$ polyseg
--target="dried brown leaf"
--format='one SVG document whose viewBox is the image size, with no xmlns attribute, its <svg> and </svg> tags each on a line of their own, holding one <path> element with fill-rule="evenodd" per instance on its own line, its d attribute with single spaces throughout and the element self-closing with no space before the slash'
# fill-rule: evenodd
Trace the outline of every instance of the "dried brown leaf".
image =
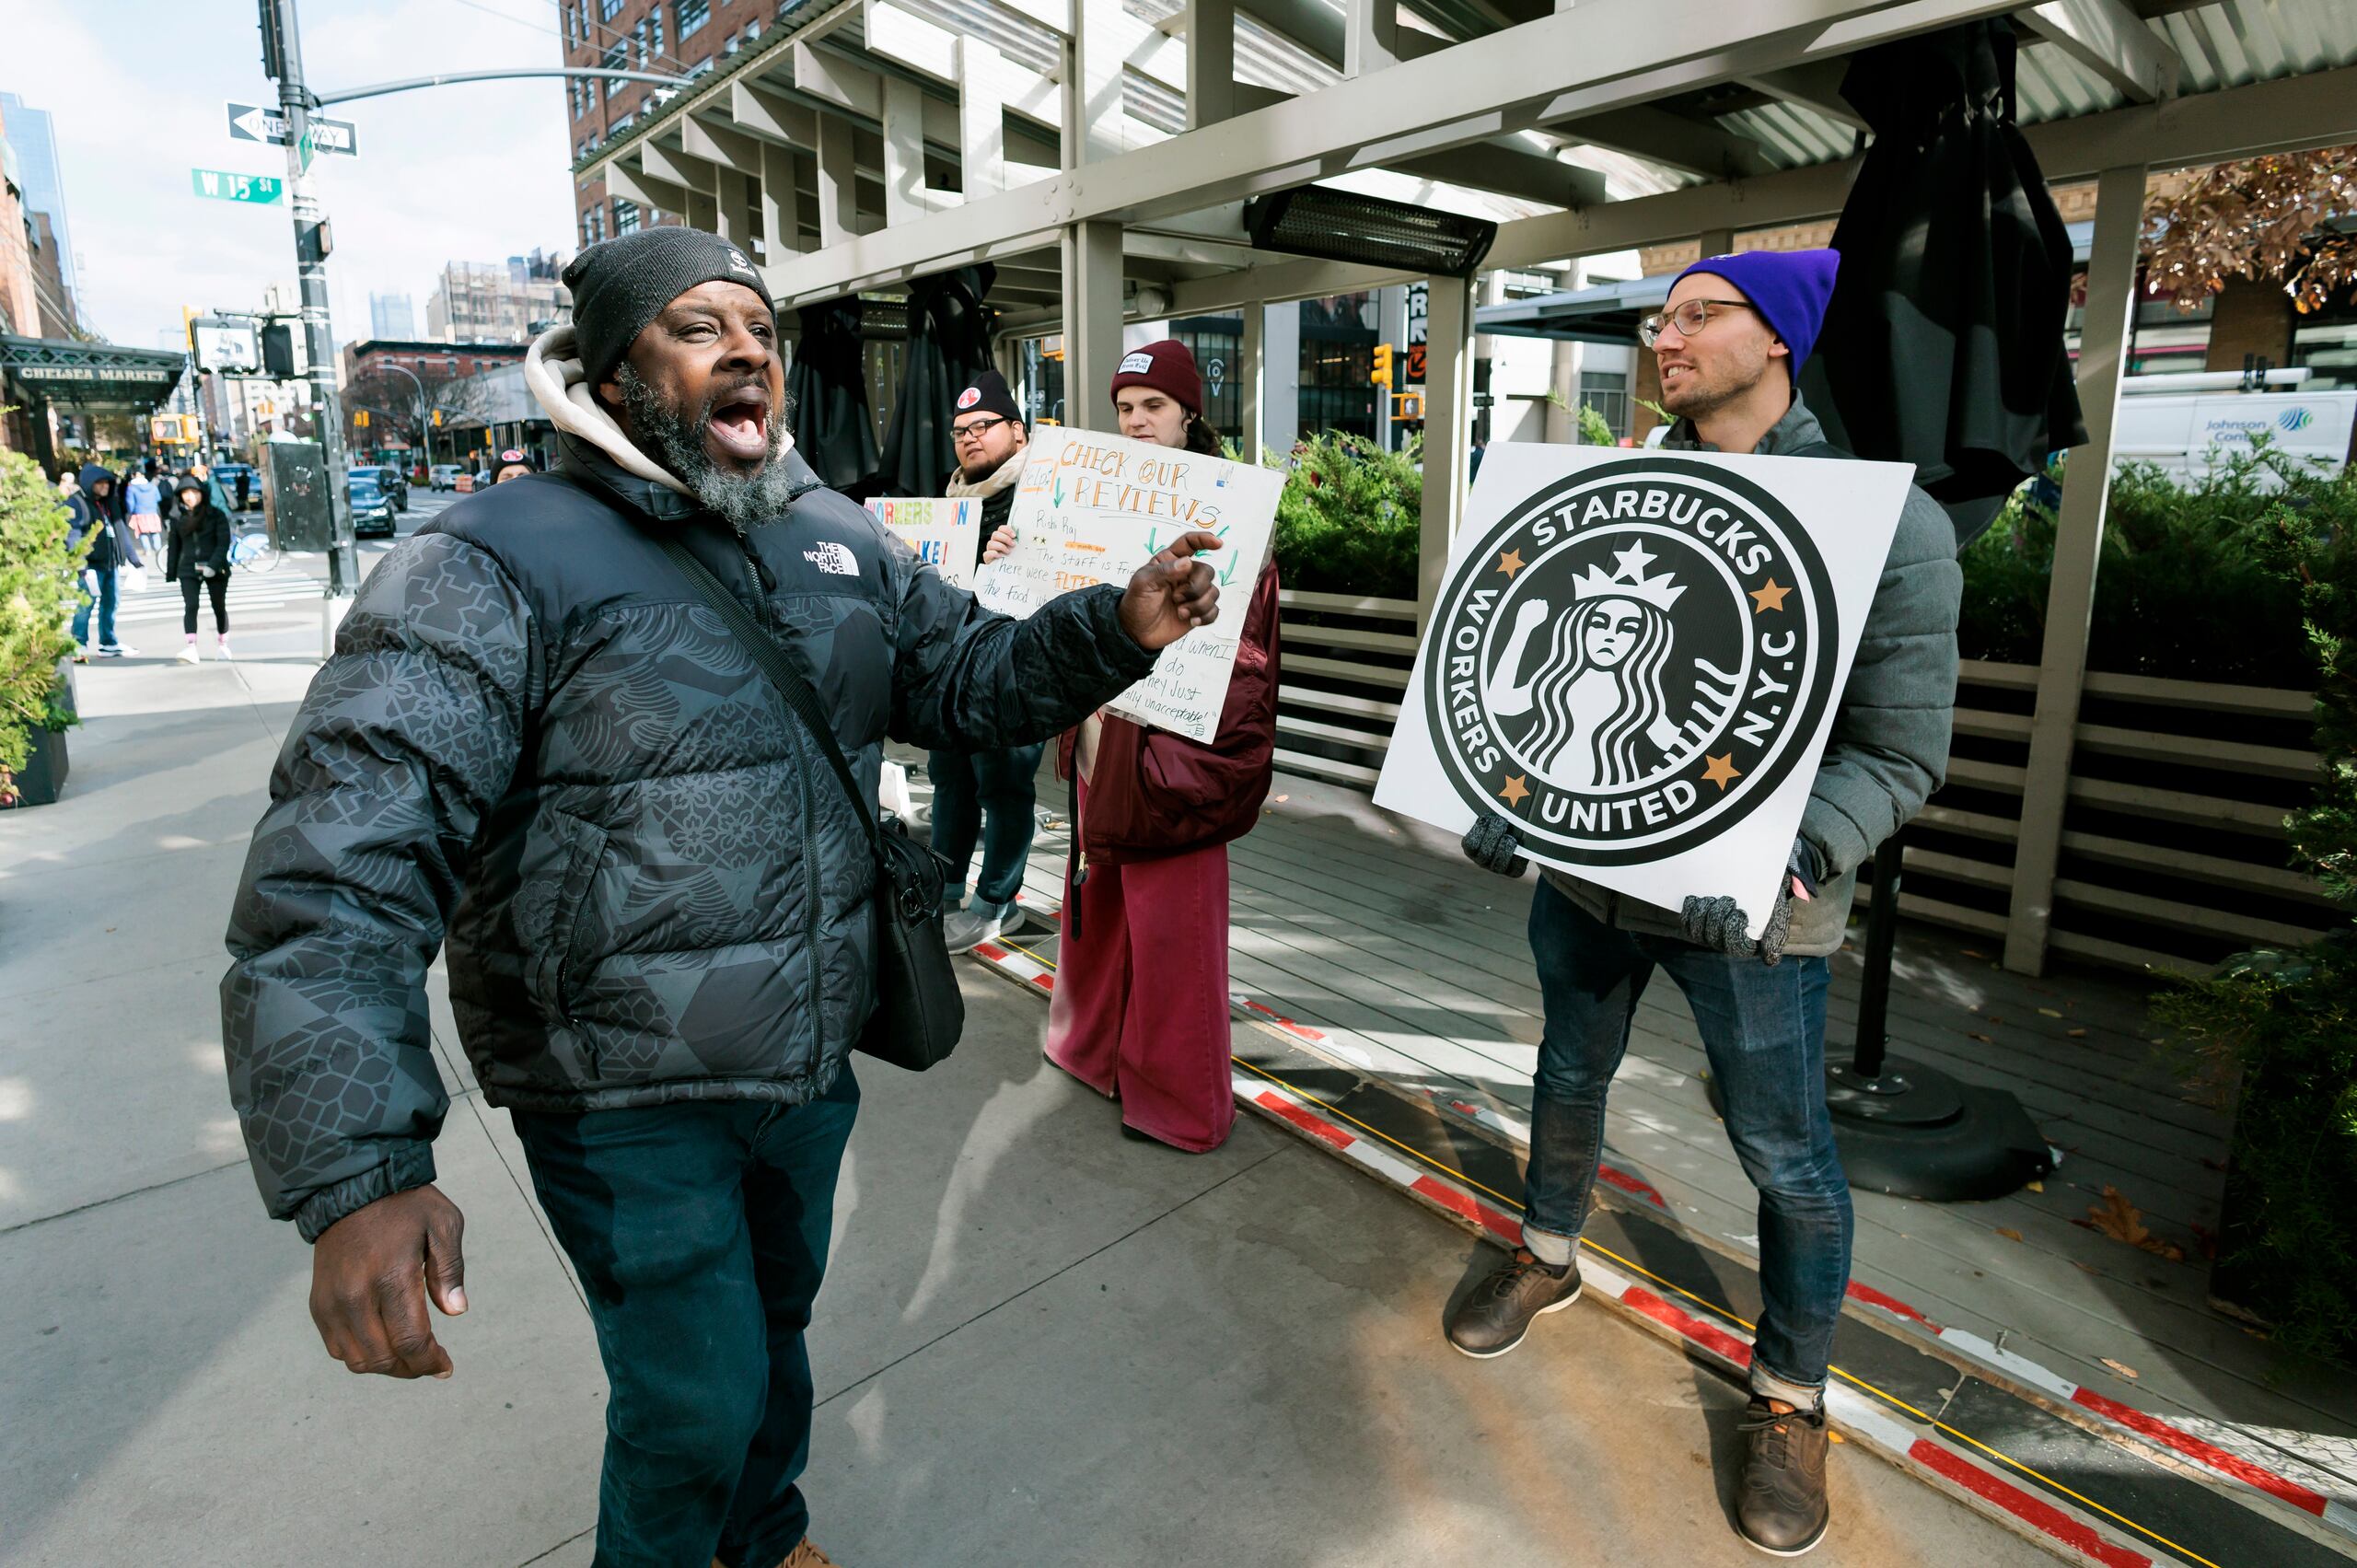
<svg viewBox="0 0 2357 1568">
<path fill-rule="evenodd" d="M 2142 1248 L 2150 1233 L 2142 1223 L 2141 1212 L 2121 1194 L 2116 1187 L 2107 1184 L 2103 1189 L 2103 1202 L 2089 1206 L 2088 1214 L 2092 1227 L 2111 1238 Z"/>
<path fill-rule="evenodd" d="M 2134 1369 L 2112 1358 L 2103 1356 L 2100 1363 L 2124 1378 L 2134 1380 L 2140 1378 L 2140 1374 Z"/>
<path fill-rule="evenodd" d="M 2018 1243 L 2023 1242 L 2024 1238 L 2022 1233 L 2012 1227 L 2000 1226 L 1994 1228 L 1994 1234 Z"/>
</svg>

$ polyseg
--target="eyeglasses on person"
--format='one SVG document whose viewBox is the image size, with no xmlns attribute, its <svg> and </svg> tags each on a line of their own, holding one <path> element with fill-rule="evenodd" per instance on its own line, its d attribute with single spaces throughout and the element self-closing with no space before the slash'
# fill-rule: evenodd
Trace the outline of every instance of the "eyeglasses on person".
<svg viewBox="0 0 2357 1568">
<path fill-rule="evenodd" d="M 1642 345 L 1648 350 L 1655 348 L 1666 327 L 1674 325 L 1682 337 L 1690 338 L 1700 333 L 1721 309 L 1756 309 L 1748 301 L 1696 298 L 1686 300 L 1670 311 L 1650 315 L 1640 320 L 1637 333 Z"/>
<path fill-rule="evenodd" d="M 1012 419 L 1003 416 L 993 416 L 977 420 L 970 424 L 953 427 L 953 441 L 980 440 L 992 430 L 1002 424 L 1015 423 Z"/>
</svg>

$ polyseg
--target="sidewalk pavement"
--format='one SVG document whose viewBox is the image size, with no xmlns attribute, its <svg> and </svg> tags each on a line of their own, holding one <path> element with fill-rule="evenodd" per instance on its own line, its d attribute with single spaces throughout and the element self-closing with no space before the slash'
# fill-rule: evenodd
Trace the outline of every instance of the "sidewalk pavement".
<svg viewBox="0 0 2357 1568">
<path fill-rule="evenodd" d="M 1444 1345 L 1441 1310 L 1496 1254 L 1252 1118 L 1215 1154 L 1196 1158 L 1120 1141 L 1112 1108 L 1041 1063 L 1037 1002 L 970 967 L 969 1038 L 950 1063 L 921 1078 L 872 1063 L 841 1195 L 834 1264 L 811 1339 L 820 1400 L 808 1478 L 818 1539 L 850 1568 L 1208 1562 L 1713 1565 L 1757 1561 L 1729 1526 L 1741 1394 L 1592 1306 L 1550 1318 L 1510 1361 L 1477 1364 Z M 223 1082 L 215 997 L 226 908 L 278 741 L 308 678 L 317 617 L 239 631 L 240 663 L 182 668 L 155 657 L 85 668 L 66 798 L 0 821 L 0 1564 L 587 1564 L 604 1388 L 581 1301 L 540 1219 L 505 1114 L 482 1106 L 435 1008 L 454 1104 L 437 1149 L 443 1188 L 466 1211 L 470 1314 L 438 1325 L 458 1367 L 447 1384 L 357 1380 L 325 1358 L 307 1315 L 308 1254 L 291 1229 L 261 1216 Z M 2044 1563 L 2044 1552 L 1861 1453 L 1837 1450 L 1827 1563 Z"/>
</svg>

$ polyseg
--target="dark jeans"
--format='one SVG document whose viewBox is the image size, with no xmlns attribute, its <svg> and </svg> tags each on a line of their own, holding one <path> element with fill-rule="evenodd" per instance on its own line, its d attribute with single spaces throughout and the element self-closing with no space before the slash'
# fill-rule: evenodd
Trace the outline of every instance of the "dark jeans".
<svg viewBox="0 0 2357 1568">
<path fill-rule="evenodd" d="M 1754 1385 L 1796 1404 L 1823 1385 L 1849 1273 L 1853 1213 L 1826 1108 L 1822 1050 L 1829 970 L 1826 958 L 1787 957 L 1777 966 L 1716 953 L 1668 936 L 1637 935 L 1604 925 L 1543 880 L 1534 900 L 1528 930 L 1546 1009 L 1536 1081 L 1526 1195 L 1526 1241 L 1544 1259 L 1579 1236 L 1600 1155 L 1608 1087 L 1623 1057 L 1637 1001 L 1656 966 L 1666 970 L 1688 999 L 1724 1105 L 1724 1125 L 1741 1165 L 1759 1194 L 1758 1219 L 1764 1307 L 1755 1334 Z"/>
<path fill-rule="evenodd" d="M 718 1100 L 570 1115 L 513 1111 L 539 1197 L 584 1286 L 610 1389 L 595 1560 L 596 1568 L 701 1568 L 714 1556 L 737 1568 L 772 1568 L 807 1533 L 808 1508 L 795 1481 L 807 1464 L 814 1388 L 803 1338 L 825 1268 L 838 1171 L 860 1097 L 848 1063 L 828 1096 L 803 1107 Z"/>
<path fill-rule="evenodd" d="M 962 889 L 978 836 L 982 842 L 982 865 L 974 891 L 977 901 L 1003 904 L 1014 899 L 1019 889 L 1035 830 L 1035 780 L 1043 752 L 1042 743 L 977 753 L 933 751 L 927 768 L 935 788 L 932 814 L 932 847 L 951 864 L 952 889 Z"/>
<path fill-rule="evenodd" d="M 99 645 L 110 647 L 117 645 L 116 619 L 119 592 L 119 579 L 115 568 L 91 568 L 78 580 L 82 599 L 73 617 L 72 634 L 75 642 L 85 647 L 89 645 L 89 622 L 92 605 L 90 584 L 96 578 Z"/>
</svg>

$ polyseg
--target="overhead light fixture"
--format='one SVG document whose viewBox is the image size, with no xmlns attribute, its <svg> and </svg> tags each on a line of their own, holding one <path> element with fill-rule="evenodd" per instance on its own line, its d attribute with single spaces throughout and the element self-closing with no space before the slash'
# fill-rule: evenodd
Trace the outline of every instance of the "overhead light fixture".
<svg viewBox="0 0 2357 1568">
<path fill-rule="evenodd" d="M 1251 199 L 1245 206 L 1244 222 L 1255 248 L 1353 263 L 1396 267 L 1429 275 L 1469 277 L 1476 272 L 1495 238 L 1498 226 L 1492 222 L 1410 203 L 1311 185 Z"/>
</svg>

